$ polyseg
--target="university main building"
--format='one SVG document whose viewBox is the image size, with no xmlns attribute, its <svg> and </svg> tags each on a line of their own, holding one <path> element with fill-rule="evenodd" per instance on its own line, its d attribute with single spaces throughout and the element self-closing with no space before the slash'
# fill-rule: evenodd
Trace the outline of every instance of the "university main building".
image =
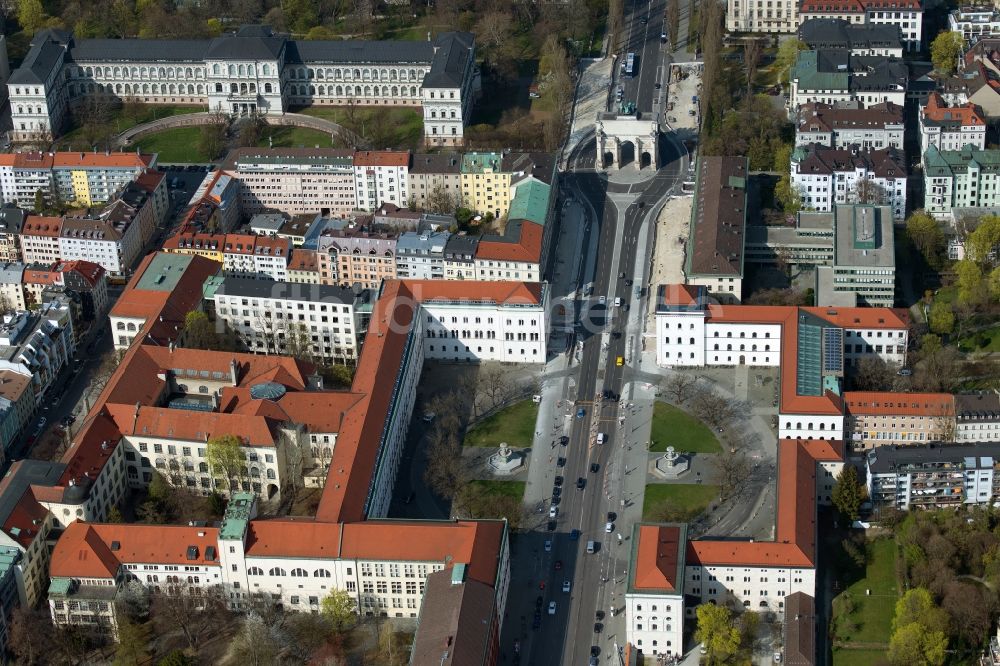
<svg viewBox="0 0 1000 666">
<path fill-rule="evenodd" d="M 257 113 L 280 115 L 293 106 L 324 105 L 409 106 L 422 107 L 426 141 L 432 145 L 460 145 L 472 109 L 475 53 L 473 34 L 449 31 L 427 42 L 385 41 L 296 41 L 274 33 L 267 26 L 246 26 L 235 32 L 207 40 L 75 39 L 71 33 L 50 29 L 37 32 L 21 67 L 11 74 L 8 85 L 15 141 L 41 141 L 60 134 L 68 120 L 69 105 L 88 95 L 103 95 L 155 104 L 191 104 L 238 115 Z"/>
</svg>

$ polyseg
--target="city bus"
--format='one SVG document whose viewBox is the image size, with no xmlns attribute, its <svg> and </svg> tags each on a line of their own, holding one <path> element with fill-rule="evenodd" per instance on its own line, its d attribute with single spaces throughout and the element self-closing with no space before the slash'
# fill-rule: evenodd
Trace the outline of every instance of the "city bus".
<svg viewBox="0 0 1000 666">
<path fill-rule="evenodd" d="M 635 60 L 636 58 L 635 53 L 630 52 L 627 55 L 624 68 L 626 76 L 630 78 L 634 76 L 635 70 Z"/>
</svg>

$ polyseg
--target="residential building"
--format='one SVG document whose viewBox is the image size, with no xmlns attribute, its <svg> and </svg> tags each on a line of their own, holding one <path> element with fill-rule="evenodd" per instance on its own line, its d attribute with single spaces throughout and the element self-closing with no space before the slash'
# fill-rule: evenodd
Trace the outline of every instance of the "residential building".
<svg viewBox="0 0 1000 666">
<path fill-rule="evenodd" d="M 49 486 L 56 482 L 64 472 L 66 465 L 58 462 L 25 459 L 14 462 L 0 483 L 0 523 L 3 527 L 0 537 L 0 547 L 12 562 L 9 566 L 13 566 L 17 601 L 22 608 L 34 608 L 44 600 L 48 586 L 49 561 L 50 549 L 48 543 L 55 536 L 51 533 L 56 522 L 51 514 L 41 503 Z M 18 554 L 12 557 L 11 550 Z M 4 598 L 4 604 L 11 600 Z"/>
<path fill-rule="evenodd" d="M 285 282 L 288 278 L 287 269 L 290 252 L 290 243 L 286 238 L 258 236 L 243 234 L 226 234 L 223 250 L 223 272 L 228 276 Z"/>
<path fill-rule="evenodd" d="M 960 150 L 943 151 L 931 145 L 923 155 L 925 194 L 925 210 L 938 219 L 946 219 L 954 207 L 1000 207 L 1000 150 L 980 150 L 967 145 Z"/>
<path fill-rule="evenodd" d="M 464 280 L 476 280 L 475 258 L 478 251 L 479 238 L 466 235 L 460 232 L 449 237 L 445 245 L 444 264 L 445 279 Z"/>
<path fill-rule="evenodd" d="M 798 20 L 800 24 L 813 18 L 826 18 L 843 19 L 853 24 L 890 25 L 898 27 L 908 50 L 919 51 L 922 43 L 922 30 L 923 8 L 921 0 L 802 0 L 798 5 Z"/>
<path fill-rule="evenodd" d="M 811 18 L 801 22 L 798 28 L 798 36 L 811 50 L 827 50 L 834 49 L 847 51 L 853 56 L 874 56 L 903 58 L 903 45 L 898 25 L 886 24 L 853 23 L 843 18 Z"/>
<path fill-rule="evenodd" d="M 19 607 L 18 586 L 17 577 L 19 564 L 21 560 L 21 554 L 19 550 L 10 546 L 0 547 L 0 649 L 7 650 L 9 646 L 9 634 L 14 611 Z"/>
<path fill-rule="evenodd" d="M 248 226 L 250 233 L 255 235 L 272 236 L 276 236 L 278 232 L 285 223 L 288 218 L 283 214 L 279 213 L 257 213 L 252 216 Z M 308 213 L 303 213 L 303 215 L 311 215 Z"/>
<path fill-rule="evenodd" d="M 791 181 L 801 194 L 803 207 L 823 212 L 831 211 L 835 204 L 862 203 L 890 206 L 894 219 L 903 220 L 906 214 L 907 180 L 906 164 L 902 151 L 892 148 L 881 150 L 860 150 L 857 146 L 841 149 L 812 145 L 807 147 L 798 147 L 793 151 L 791 161 Z"/>
<path fill-rule="evenodd" d="M 502 169 L 502 153 L 491 152 L 485 153 L 471 152 L 463 154 L 461 168 L 462 199 L 461 205 L 482 215 L 492 214 L 495 219 L 505 215 L 510 201 L 511 174 Z"/>
<path fill-rule="evenodd" d="M 366 106 L 403 105 L 418 107 L 429 105 L 448 117 L 425 126 L 425 139 L 432 144 L 461 144 L 472 106 L 475 50 L 472 34 L 446 31 L 432 41 L 297 41 L 273 34 L 267 26 L 244 26 L 239 30 L 204 40 L 165 40 L 133 39 L 126 42 L 75 38 L 71 33 L 47 29 L 36 34 L 21 66 L 11 76 L 7 84 L 12 111 L 15 141 L 32 141 L 57 136 L 65 127 L 70 103 L 93 94 L 108 94 L 152 104 L 191 104 L 236 115 L 255 113 L 280 115 L 291 106 L 356 104 Z"/>
<path fill-rule="evenodd" d="M 396 274 L 401 279 L 444 279 L 444 258 L 445 248 L 451 235 L 448 231 L 426 232 L 419 232 L 412 231 L 402 233 L 396 240 Z"/>
<path fill-rule="evenodd" d="M 115 350 L 122 351 L 128 349 L 137 338 L 144 343 L 164 345 L 181 342 L 187 312 L 201 309 L 203 283 L 222 269 L 221 264 L 201 257 L 158 252 L 148 255 L 143 260 L 125 289 L 108 313 Z"/>
<path fill-rule="evenodd" d="M 684 653 L 685 557 L 688 545 L 686 524 L 660 524 L 636 523 L 632 530 L 631 564 L 628 568 L 628 586 L 625 593 L 626 640 L 645 654 L 671 656 Z"/>
<path fill-rule="evenodd" d="M 0 310 L 5 311 L 27 309 L 27 304 L 24 283 L 25 264 L 19 263 L 10 263 L 0 264 Z"/>
<path fill-rule="evenodd" d="M 287 240 L 292 248 L 301 247 L 309 233 L 309 229 L 318 219 L 313 216 L 305 214 L 295 216 L 283 222 L 283 223 L 275 233 L 275 236 Z"/>
<path fill-rule="evenodd" d="M 543 255 L 542 248 L 544 227 L 529 221 L 520 219 L 508 219 L 503 235 L 489 234 L 482 236 L 479 240 L 474 260 L 475 272 L 475 280 L 510 280 L 522 282 L 536 282 L 541 280 Z"/>
<path fill-rule="evenodd" d="M 740 302 L 742 297 L 742 282 L 744 271 L 744 249 L 747 213 L 747 189 L 748 159 L 741 157 L 699 157 L 696 166 L 696 187 L 691 214 L 684 271 L 686 284 L 705 286 L 714 297 L 723 302 Z"/>
<path fill-rule="evenodd" d="M 449 212 L 462 204 L 462 184 L 461 169 L 463 157 L 460 153 L 414 153 L 411 157 L 408 173 L 410 198 L 419 210 L 428 210 L 434 213 Z M 443 203 L 448 203 L 444 210 L 433 210 Z"/>
<path fill-rule="evenodd" d="M 782 438 L 844 439 L 844 405 L 840 385 L 845 370 L 867 357 L 877 357 L 889 363 L 905 364 L 908 335 L 908 318 L 905 311 L 882 308 L 763 306 L 729 305 L 710 302 L 706 288 L 686 285 L 661 285 L 656 297 L 657 364 L 663 367 L 694 367 L 743 365 L 782 368 L 779 387 L 778 434 Z"/>
<path fill-rule="evenodd" d="M 325 216 L 345 217 L 359 206 L 355 191 L 355 174 L 353 162 L 353 151 L 324 148 L 240 148 L 229 152 L 220 170 L 233 177 L 238 184 L 240 206 L 245 216 L 274 211 L 289 215 L 321 213 Z"/>
<path fill-rule="evenodd" d="M 300 247 L 292 250 L 287 269 L 287 281 L 292 283 L 311 284 L 321 284 L 321 277 L 318 264 L 317 251 Z"/>
<path fill-rule="evenodd" d="M 201 256 L 209 260 L 222 264 L 224 260 L 227 234 L 200 233 L 191 231 L 187 232 L 182 231 L 171 236 L 164 241 L 161 250 L 166 253 Z M 255 236 L 240 235 L 239 238 L 255 238 Z"/>
<path fill-rule="evenodd" d="M 207 222 L 200 229 L 213 233 L 221 232 L 226 233 L 232 232 L 240 222 L 241 214 L 240 202 L 241 186 L 239 179 L 230 174 L 220 170 L 214 170 L 206 173 L 205 178 L 199 186 L 191 200 L 195 204 L 192 208 L 203 208 L 210 211 L 211 226 Z M 302 196 L 309 196 L 303 192 Z"/>
<path fill-rule="evenodd" d="M 337 284 L 343 286 L 359 285 L 363 289 L 377 290 L 383 280 L 396 278 L 396 249 L 397 239 L 394 234 L 370 232 L 363 227 L 355 227 L 326 233 L 318 239 L 317 256 L 322 283 L 327 284 Z"/>
<path fill-rule="evenodd" d="M 369 304 L 370 292 L 336 286 L 299 284 L 231 277 L 226 277 L 214 293 L 215 312 L 218 319 L 225 322 L 251 352 L 266 354 L 290 354 L 298 350 L 322 359 L 343 361 L 357 358 L 363 332 L 362 311 Z"/>
<path fill-rule="evenodd" d="M 60 228 L 59 247 L 59 259 L 69 261 L 83 260 L 100 265 L 114 278 L 128 275 L 142 254 L 155 229 L 151 199 L 145 198 L 140 200 L 137 207 L 118 199 L 94 218 L 65 217 Z"/>
<path fill-rule="evenodd" d="M 60 240 L 62 228 L 63 218 L 50 216 L 32 215 L 28 214 L 25 219 L 20 238 L 21 254 L 21 260 L 28 264 L 39 263 L 48 265 L 61 260 Z"/>
<path fill-rule="evenodd" d="M 874 104 L 868 107 L 844 108 L 822 103 L 808 103 L 799 108 L 795 142 L 795 146 L 806 146 L 813 144 L 842 149 L 855 145 L 864 150 L 880 150 L 888 148 L 903 150 L 904 125 L 903 108 L 893 103 Z"/>
<path fill-rule="evenodd" d="M 856 102 L 866 107 L 877 104 L 890 102 L 901 107 L 905 104 L 910 71 L 901 59 L 878 56 L 855 56 L 844 50 L 824 50 L 819 51 L 800 51 L 790 74 L 791 91 L 789 97 L 789 107 L 791 111 L 807 103 L 818 102 L 833 105 Z"/>
<path fill-rule="evenodd" d="M 103 267 L 92 262 L 78 260 L 60 262 L 50 265 L 33 265 L 25 266 L 22 279 L 24 294 L 35 303 L 43 303 L 45 291 L 52 289 L 59 289 L 73 294 L 79 299 L 81 308 L 79 320 L 80 326 L 75 325 L 78 321 L 74 318 L 74 330 L 79 337 L 96 322 L 103 327 L 103 317 L 107 314 L 109 301 L 108 294 L 108 276 Z"/>
<path fill-rule="evenodd" d="M 60 372 L 72 357 L 75 350 L 73 327 L 69 303 L 64 299 L 43 303 L 36 312 L 21 311 L 3 315 L 0 331 L 0 370 L 8 370 L 31 378 L 31 389 L 39 402 L 52 386 Z"/>
<path fill-rule="evenodd" d="M 413 640 L 410 664 L 437 664 L 441 666 L 458 666 L 462 664 L 496 664 L 499 656 L 496 649 L 498 644 L 499 618 L 495 617 L 496 607 L 492 586 L 469 578 L 464 564 L 449 570 L 440 570 L 428 575 L 418 618 L 417 630 Z"/>
<path fill-rule="evenodd" d="M 26 216 L 26 210 L 11 206 L 5 206 L 0 209 L 0 261 L 7 262 L 16 262 L 21 260 L 20 239 Z"/>
<path fill-rule="evenodd" d="M 856 391 L 844 393 L 844 402 L 848 416 L 845 428 L 845 439 L 854 451 L 868 450 L 876 446 L 889 445 L 903 446 L 918 445 L 934 441 L 953 441 L 956 429 L 956 413 L 955 396 L 943 393 L 909 393 Z"/>
<path fill-rule="evenodd" d="M 156 166 L 156 156 L 131 152 L 101 153 L 57 152 L 53 153 L 10 153 L 0 156 L 0 194 L 5 202 L 25 208 L 34 208 L 37 191 L 41 191 L 48 202 L 55 198 L 84 208 L 109 201 L 121 189 L 146 171 Z"/>
<path fill-rule="evenodd" d="M 995 392 L 980 391 L 972 394 L 958 394 L 954 396 L 956 421 L 953 436 L 941 438 L 961 443 L 996 441 L 1000 441 L 1000 396 Z"/>
<path fill-rule="evenodd" d="M 469 284 L 438 280 L 412 281 L 406 283 L 421 305 L 421 315 L 427 319 L 424 325 L 424 357 L 452 361 L 491 361 L 527 363 L 544 363 L 547 359 L 549 290 L 547 284 L 498 281 L 479 281 Z"/>
<path fill-rule="evenodd" d="M 389 202 L 404 208 L 409 200 L 409 184 L 408 179 L 409 151 L 355 151 L 353 159 L 354 189 L 356 200 L 356 208 L 365 211 L 374 211 L 382 202 Z"/>
<path fill-rule="evenodd" d="M 817 662 L 816 635 L 817 620 L 814 596 L 803 592 L 797 592 L 785 597 L 785 620 L 783 624 L 782 644 L 783 648 L 783 662 L 788 666 L 815 666 Z"/>
<path fill-rule="evenodd" d="M 974 43 L 984 38 L 1000 37 L 1000 14 L 994 6 L 981 6 L 967 5 L 951 11 L 948 16 L 948 31 L 961 33 L 965 41 Z"/>
<path fill-rule="evenodd" d="M 9 456 L 9 451 L 11 447 L 34 416 L 37 405 L 30 375 L 25 375 L 13 370 L 2 369 L 0 373 L 0 444 L 3 460 L 7 460 Z"/>
<path fill-rule="evenodd" d="M 1000 499 L 1000 474 L 996 474 L 996 461 L 1000 454 L 1000 442 L 983 442 L 975 445 L 938 443 L 901 447 L 888 445 L 875 447 L 868 452 L 865 460 L 868 494 L 876 510 L 888 507 L 900 510 L 921 509 L 956 509 L 968 505 L 989 506 Z"/>
<path fill-rule="evenodd" d="M 986 118 L 1000 118 L 1000 73 L 997 69 L 1000 56 L 993 50 L 984 52 L 979 47 L 985 44 L 981 42 L 968 50 L 960 62 L 961 69 L 955 74 L 948 76 L 933 73 L 927 77 L 947 105 L 954 106 L 974 105 Z M 999 40 L 984 40 L 996 45 Z"/>
<path fill-rule="evenodd" d="M 926 105 L 920 108 L 919 117 L 921 154 L 925 153 L 931 145 L 942 151 L 960 150 L 968 145 L 976 149 L 982 150 L 986 148 L 986 123 L 976 106 L 970 103 L 960 106 L 947 106 L 940 95 L 934 91 L 930 96 Z"/>
<path fill-rule="evenodd" d="M 767 9 L 751 0 L 728 0 L 728 5 L 726 13 L 726 30 L 731 32 L 752 33 L 795 33 L 798 23 L 798 8 L 799 0 L 776 0 Z"/>
</svg>

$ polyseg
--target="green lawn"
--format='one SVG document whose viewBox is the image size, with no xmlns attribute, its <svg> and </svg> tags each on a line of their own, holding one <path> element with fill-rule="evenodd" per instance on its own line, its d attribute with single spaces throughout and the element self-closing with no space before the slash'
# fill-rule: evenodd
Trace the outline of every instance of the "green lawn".
<svg viewBox="0 0 1000 666">
<path fill-rule="evenodd" d="M 896 545 L 894 539 L 884 538 L 868 543 L 868 561 L 864 576 L 834 598 L 833 611 L 837 643 L 863 643 L 867 649 L 873 644 L 887 644 L 891 631 L 891 624 L 899 594 L 895 565 Z M 845 595 L 849 595 L 855 609 L 850 613 L 845 613 Z M 867 663 L 869 662 L 844 660 L 839 663 Z"/>
<path fill-rule="evenodd" d="M 525 483 L 520 481 L 475 480 L 470 483 L 483 489 L 487 494 L 508 496 L 518 500 L 522 499 L 524 495 Z"/>
<path fill-rule="evenodd" d="M 643 520 L 659 520 L 659 506 L 664 503 L 668 504 L 670 508 L 689 515 L 693 517 L 703 511 L 719 494 L 719 486 L 710 484 L 648 484 L 645 488 L 643 506 Z"/>
<path fill-rule="evenodd" d="M 480 422 L 466 433 L 464 442 L 465 446 L 498 446 L 502 441 L 515 448 L 526 448 L 531 447 L 538 413 L 538 405 L 530 400 L 525 400 L 514 404 L 496 413 Z"/>
<path fill-rule="evenodd" d="M 423 137 L 423 127 L 421 111 L 411 108 L 363 107 L 355 109 L 356 119 L 355 123 L 364 135 L 370 135 L 368 130 L 371 126 L 372 120 L 376 114 L 383 116 L 390 131 L 382 146 L 373 146 L 377 148 L 417 148 Z M 293 109 L 294 112 L 321 118 L 348 126 L 352 125 L 347 120 L 346 111 L 343 107 L 327 106 L 311 106 L 299 109 Z"/>
<path fill-rule="evenodd" d="M 663 402 L 657 402 L 654 407 L 651 431 L 652 451 L 660 452 L 665 451 L 667 446 L 673 446 L 677 452 L 705 453 L 721 453 L 722 449 L 717 439 L 709 428 L 693 416 L 676 407 Z"/>
<path fill-rule="evenodd" d="M 328 133 L 307 128 L 287 126 L 270 126 L 264 133 L 264 138 L 257 144 L 262 147 L 268 145 L 268 134 L 272 137 L 274 147 L 332 147 L 331 137 Z"/>
<path fill-rule="evenodd" d="M 145 153 L 158 153 L 158 162 L 163 163 L 202 163 L 211 162 L 210 158 L 199 149 L 199 143 L 201 128 L 196 126 L 169 129 L 147 135 L 139 139 L 134 143 L 134 147 Z"/>
<path fill-rule="evenodd" d="M 1000 351 L 1000 325 L 998 327 L 982 330 L 964 337 L 958 341 L 958 346 L 960 350 L 964 352 L 983 351 Z"/>
<path fill-rule="evenodd" d="M 108 128 L 113 133 L 117 134 L 133 127 L 153 120 L 170 116 L 207 111 L 206 107 L 200 106 L 154 105 L 137 105 L 130 110 L 120 109 L 114 112 L 108 124 Z M 83 134 L 83 130 L 78 126 L 74 126 L 59 138 L 57 146 L 61 150 L 90 150 L 91 146 L 86 144 Z"/>
<path fill-rule="evenodd" d="M 834 649 L 832 654 L 833 656 L 833 666 L 888 666 L 887 652 L 883 650 L 872 650 Z"/>
</svg>

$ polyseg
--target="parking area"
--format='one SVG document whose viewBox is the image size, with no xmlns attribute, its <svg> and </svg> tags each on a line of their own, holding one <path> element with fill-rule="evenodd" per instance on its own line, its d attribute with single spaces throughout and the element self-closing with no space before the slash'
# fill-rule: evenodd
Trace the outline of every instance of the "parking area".
<svg viewBox="0 0 1000 666">
<path fill-rule="evenodd" d="M 701 75 L 702 64 L 676 64 L 671 67 L 670 83 L 668 89 L 666 119 L 671 128 L 678 130 L 685 129 L 697 131 L 700 123 L 698 97 L 701 93 Z"/>
</svg>

